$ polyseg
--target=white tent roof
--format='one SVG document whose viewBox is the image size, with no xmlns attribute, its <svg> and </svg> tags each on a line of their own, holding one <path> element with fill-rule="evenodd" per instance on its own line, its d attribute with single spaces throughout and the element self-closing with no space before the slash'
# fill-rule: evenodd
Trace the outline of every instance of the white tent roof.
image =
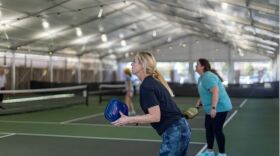
<svg viewBox="0 0 280 156">
<path fill-rule="evenodd" d="M 230 45 L 236 49 L 253 52 L 266 56 L 275 57 L 279 52 L 279 4 L 278 0 L 264 0 L 262 1 L 252 0 L 155 0 L 57 0 L 0 0 L 0 48 L 3 51 L 12 51 L 28 53 L 61 55 L 64 56 L 82 56 L 103 58 L 110 55 L 120 58 L 126 56 L 123 54 L 144 49 L 154 49 L 167 43 L 176 41 L 189 36 L 196 36 L 225 43 Z"/>
</svg>

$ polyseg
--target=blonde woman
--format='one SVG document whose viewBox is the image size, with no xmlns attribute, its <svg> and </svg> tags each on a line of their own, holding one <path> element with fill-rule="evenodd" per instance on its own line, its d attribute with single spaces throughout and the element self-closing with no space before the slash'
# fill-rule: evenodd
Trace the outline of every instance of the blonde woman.
<svg viewBox="0 0 280 156">
<path fill-rule="evenodd" d="M 172 99 L 173 95 L 174 96 L 172 91 L 163 77 L 158 71 L 156 67 L 156 61 L 154 57 L 151 53 L 147 52 L 141 52 L 136 54 L 133 61 L 132 66 L 132 73 L 136 75 L 142 82 L 140 86 L 140 105 L 145 115 L 130 116 L 126 116 L 120 112 L 121 118 L 111 124 L 118 126 L 134 123 L 138 123 L 142 124 L 146 123 L 150 123 L 151 125 L 162 138 L 162 143 L 160 147 L 159 156 L 186 156 L 191 136 L 191 131 L 189 125 L 174 101 Z"/>
<path fill-rule="evenodd" d="M 133 100 L 132 102 L 133 97 L 133 93 L 134 91 L 132 81 L 132 74 L 129 68 L 125 68 L 124 71 L 126 77 L 125 78 L 125 87 L 126 89 L 125 102 L 127 105 L 129 110 L 128 115 L 131 116 L 136 115 L 136 113 L 134 109 Z"/>
<path fill-rule="evenodd" d="M 0 67 L 0 90 L 5 90 L 6 79 L 5 74 L 5 69 L 2 67 Z M 3 95 L 4 94 L 0 93 L 0 109 L 5 109 L 5 107 L 3 107 L 2 103 L 3 99 Z"/>
</svg>

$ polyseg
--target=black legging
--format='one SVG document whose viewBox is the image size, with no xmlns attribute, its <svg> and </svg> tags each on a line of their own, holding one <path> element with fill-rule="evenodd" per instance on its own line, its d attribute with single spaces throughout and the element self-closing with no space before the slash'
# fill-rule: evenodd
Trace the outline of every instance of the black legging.
<svg viewBox="0 0 280 156">
<path fill-rule="evenodd" d="M 4 95 L 2 94 L 0 94 L 0 102 L 4 101 L 3 100 Z M 0 88 L 0 90 L 5 90 L 5 87 L 1 87 L 3 88 Z"/>
<path fill-rule="evenodd" d="M 211 118 L 211 116 L 206 114 L 205 119 L 206 136 L 208 147 L 208 149 L 213 149 L 214 139 L 214 137 L 216 137 L 217 145 L 218 143 L 218 148 L 220 153 L 225 153 L 225 137 L 223 133 L 223 125 L 224 123 L 228 112 L 218 112 L 215 117 L 216 118 Z"/>
</svg>

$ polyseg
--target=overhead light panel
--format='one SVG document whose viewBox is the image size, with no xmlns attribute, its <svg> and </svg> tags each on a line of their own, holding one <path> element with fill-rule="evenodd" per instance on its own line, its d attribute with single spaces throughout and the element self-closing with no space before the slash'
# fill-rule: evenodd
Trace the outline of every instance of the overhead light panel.
<svg viewBox="0 0 280 156">
<path fill-rule="evenodd" d="M 125 58 L 128 58 L 129 57 L 129 53 L 125 53 Z"/>
<path fill-rule="evenodd" d="M 42 23 L 42 25 L 44 29 L 48 29 L 49 27 L 49 23 L 45 20 L 43 20 Z"/>
<path fill-rule="evenodd" d="M 101 4 L 100 9 L 98 14 L 98 18 L 101 18 L 103 13 L 103 6 Z"/>
<path fill-rule="evenodd" d="M 101 22 L 98 24 L 98 26 L 99 32 L 103 32 L 104 30 L 104 28 Z"/>
<path fill-rule="evenodd" d="M 153 33 L 153 37 L 156 37 L 157 35 L 157 33 L 154 29 Z"/>
<path fill-rule="evenodd" d="M 272 51 L 267 50 L 266 52 L 270 54 L 276 54 Z"/>
<path fill-rule="evenodd" d="M 83 33 L 80 27 L 77 27 L 76 30 L 76 35 L 79 37 L 83 36 Z"/>
<path fill-rule="evenodd" d="M 221 3 L 223 4 L 221 4 L 223 9 L 227 9 L 228 8 L 228 4 L 224 2 Z"/>
<path fill-rule="evenodd" d="M 125 40 L 122 40 L 121 43 L 121 44 L 124 48 L 127 44 Z"/>
<path fill-rule="evenodd" d="M 167 42 L 171 42 L 172 41 L 172 37 L 170 35 L 167 40 Z"/>
<path fill-rule="evenodd" d="M 107 42 L 108 40 L 107 35 L 106 34 L 102 34 L 101 36 L 101 40 L 104 42 Z"/>
<path fill-rule="evenodd" d="M 243 51 L 239 48 L 238 47 L 238 52 L 241 57 L 245 56 L 244 55 Z"/>
<path fill-rule="evenodd" d="M 125 36 L 121 33 L 120 32 L 119 36 L 122 40 L 124 37 Z"/>
</svg>

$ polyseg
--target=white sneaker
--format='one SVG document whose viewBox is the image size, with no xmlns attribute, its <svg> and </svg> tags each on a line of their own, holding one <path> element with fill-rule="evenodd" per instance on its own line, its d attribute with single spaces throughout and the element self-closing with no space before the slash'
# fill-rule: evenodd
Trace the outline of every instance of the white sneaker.
<svg viewBox="0 0 280 156">
<path fill-rule="evenodd" d="M 227 156 L 227 154 L 225 153 L 218 153 L 218 155 L 216 156 Z"/>
<path fill-rule="evenodd" d="M 197 155 L 198 156 L 215 156 L 215 153 L 213 151 L 209 152 L 210 151 L 206 151 Z"/>
</svg>

